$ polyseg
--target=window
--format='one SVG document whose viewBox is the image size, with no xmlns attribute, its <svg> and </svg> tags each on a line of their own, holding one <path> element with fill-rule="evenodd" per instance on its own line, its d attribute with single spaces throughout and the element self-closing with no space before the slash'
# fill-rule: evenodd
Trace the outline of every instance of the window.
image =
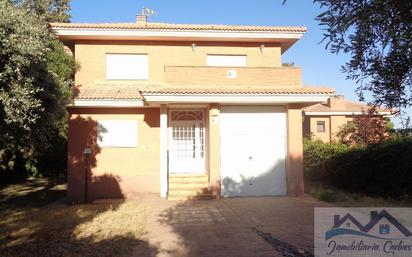
<svg viewBox="0 0 412 257">
<path fill-rule="evenodd" d="M 98 120 L 97 135 L 97 143 L 99 147 L 137 147 L 137 120 Z"/>
<path fill-rule="evenodd" d="M 145 54 L 106 54 L 106 78 L 112 80 L 143 80 L 148 79 L 148 56 Z"/>
<path fill-rule="evenodd" d="M 317 132 L 325 132 L 325 121 L 317 121 Z"/>
<path fill-rule="evenodd" d="M 246 55 L 207 55 L 207 65 L 210 66 L 220 66 L 239 67 L 246 67 L 247 65 Z"/>
</svg>

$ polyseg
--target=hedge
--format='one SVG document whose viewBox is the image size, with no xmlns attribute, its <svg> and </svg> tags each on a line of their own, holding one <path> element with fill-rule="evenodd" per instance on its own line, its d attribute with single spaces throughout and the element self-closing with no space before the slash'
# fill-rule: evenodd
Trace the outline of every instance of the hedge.
<svg viewBox="0 0 412 257">
<path fill-rule="evenodd" d="M 335 187 L 348 192 L 367 194 L 371 196 L 388 197 L 396 199 L 412 198 L 412 138 L 397 138 L 364 147 L 349 147 L 340 143 L 324 143 L 318 140 L 304 142 L 304 149 L 305 177 L 308 182 L 318 182 Z"/>
</svg>

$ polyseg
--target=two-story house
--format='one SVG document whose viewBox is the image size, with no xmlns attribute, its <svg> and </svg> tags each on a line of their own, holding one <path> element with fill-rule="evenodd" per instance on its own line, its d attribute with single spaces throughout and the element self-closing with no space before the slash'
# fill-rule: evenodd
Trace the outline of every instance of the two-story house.
<svg viewBox="0 0 412 257">
<path fill-rule="evenodd" d="M 68 164 L 68 197 L 71 202 L 79 202 L 101 198 L 128 196 L 141 192 L 151 192 L 170 199 L 202 198 L 231 196 L 301 195 L 303 191 L 302 128 L 302 109 L 306 106 L 326 101 L 335 91 L 329 88 L 303 87 L 300 67 L 282 67 L 282 54 L 301 38 L 306 31 L 305 27 L 282 27 L 172 24 L 147 22 L 145 15 L 138 15 L 136 23 L 85 24 L 77 23 L 52 23 L 49 28 L 70 48 L 81 68 L 75 75 L 76 89 L 73 103 L 69 107 Z"/>
</svg>

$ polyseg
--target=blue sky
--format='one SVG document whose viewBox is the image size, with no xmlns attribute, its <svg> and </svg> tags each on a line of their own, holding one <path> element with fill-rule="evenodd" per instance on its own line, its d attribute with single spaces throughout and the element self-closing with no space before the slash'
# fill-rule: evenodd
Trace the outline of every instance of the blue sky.
<svg viewBox="0 0 412 257">
<path fill-rule="evenodd" d="M 309 0 L 287 0 L 286 4 L 282 6 L 282 0 L 257 0 L 253 1 L 239 0 L 130 0 L 72 0 L 72 22 L 134 22 L 136 14 L 141 11 L 142 6 L 155 10 L 156 14 L 150 18 L 152 22 L 208 24 L 260 25 L 289 26 L 306 26 L 309 32 L 283 55 L 283 62 L 294 62 L 297 66 L 301 66 L 303 71 L 303 78 L 305 85 L 327 86 L 336 88 L 338 94 L 343 94 L 349 100 L 358 100 L 355 91 L 356 87 L 355 82 L 347 80 L 345 75 L 339 70 L 348 58 L 345 54 L 334 55 L 325 50 L 325 43 L 320 43 L 323 37 L 321 28 L 314 18 L 322 11 L 318 5 Z M 399 120 L 394 123 L 399 126 Z M 410 116 L 412 111 L 408 110 Z"/>
</svg>

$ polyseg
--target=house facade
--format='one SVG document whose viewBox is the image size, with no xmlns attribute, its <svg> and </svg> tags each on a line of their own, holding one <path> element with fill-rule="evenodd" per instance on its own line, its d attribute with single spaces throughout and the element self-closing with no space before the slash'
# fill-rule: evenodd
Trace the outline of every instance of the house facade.
<svg viewBox="0 0 412 257">
<path fill-rule="evenodd" d="M 304 137 L 309 138 L 322 140 L 324 142 L 330 142 L 337 139 L 337 135 L 345 125 L 352 121 L 355 116 L 360 115 L 364 115 L 371 107 L 363 103 L 349 101 L 343 98 L 345 97 L 340 95 L 336 95 L 331 97 L 325 102 L 312 105 L 303 108 L 304 119 L 303 128 Z M 376 117 L 382 118 L 389 117 L 393 117 L 393 111 L 388 109 L 378 108 L 376 111 Z"/>
<path fill-rule="evenodd" d="M 75 203 L 102 198 L 127 197 L 137 193 L 148 192 L 172 199 L 202 198 L 240 196 L 303 195 L 302 116 L 304 107 L 326 101 L 335 91 L 331 88 L 304 87 L 302 82 L 301 67 L 282 67 L 282 54 L 304 35 L 305 27 L 275 27 L 173 24 L 147 22 L 147 17 L 138 14 L 136 23 L 87 24 L 75 23 L 51 23 L 50 28 L 55 34 L 70 50 L 81 67 L 75 77 L 74 101 L 69 107 L 68 164 L 68 200 Z"/>
</svg>

